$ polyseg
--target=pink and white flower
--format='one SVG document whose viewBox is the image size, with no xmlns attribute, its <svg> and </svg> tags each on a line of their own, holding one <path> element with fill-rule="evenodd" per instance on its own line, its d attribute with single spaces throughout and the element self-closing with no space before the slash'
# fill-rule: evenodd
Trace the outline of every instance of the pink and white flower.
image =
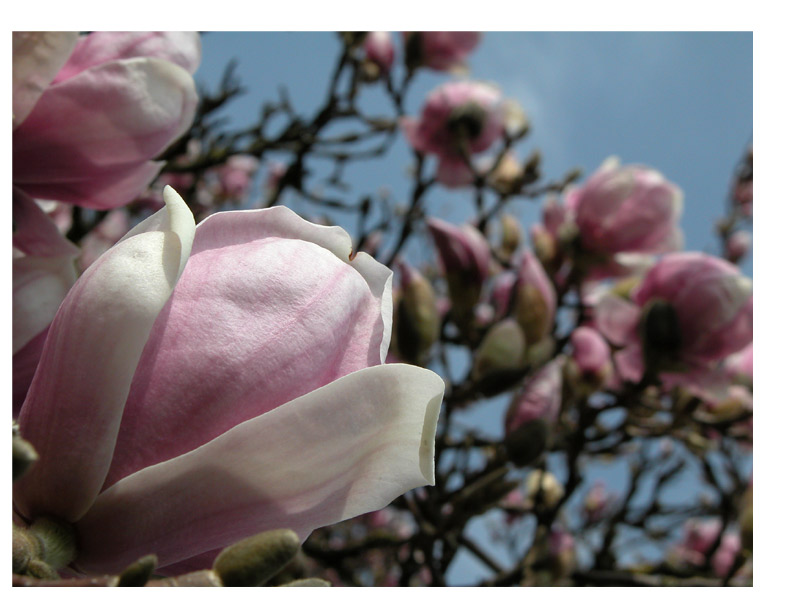
<svg viewBox="0 0 800 600">
<path fill-rule="evenodd" d="M 379 509 L 410 488 L 433 483 L 433 441 L 444 385 L 435 373 L 406 364 L 384 365 L 391 328 L 391 271 L 365 254 L 352 255 L 350 238 L 342 229 L 309 224 L 285 207 L 214 214 L 196 227 L 190 211 L 173 190 L 165 189 L 166 207 L 140 224 L 88 268 L 66 296 L 50 328 L 42 357 L 19 418 L 21 432 L 35 447 L 41 459 L 14 487 L 14 507 L 25 521 L 47 514 L 74 523 L 81 546 L 73 567 L 84 572 L 112 572 L 153 551 L 170 573 L 206 566 L 220 548 L 261 530 L 289 527 L 305 538 L 314 528 Z"/>
<path fill-rule="evenodd" d="M 667 180 L 658 172 L 650 168 L 634 165 L 621 166 L 617 157 L 611 157 L 583 185 L 568 192 L 565 199 L 566 208 L 570 211 L 579 232 L 580 247 L 583 252 L 601 255 L 612 255 L 618 253 L 661 253 L 681 249 L 683 238 L 678 223 L 682 210 L 683 194 L 679 188 Z"/>
<path fill-rule="evenodd" d="M 377 65 L 384 74 L 389 72 L 394 60 L 394 46 L 392 40 L 392 33 L 384 31 L 373 31 L 368 33 L 364 42 L 364 47 L 366 58 Z"/>
<path fill-rule="evenodd" d="M 192 73 L 199 65 L 200 45 L 197 33 L 119 33 L 99 32 L 80 37 L 73 33 L 37 33 L 15 32 L 13 36 L 13 184 L 34 198 L 60 200 L 91 208 L 108 209 L 120 206 L 134 199 L 155 177 L 163 164 L 153 160 L 175 139 L 186 131 L 193 120 L 197 99 Z"/>
<path fill-rule="evenodd" d="M 504 129 L 505 111 L 499 90 L 485 83 L 469 81 L 458 81 L 443 84 L 431 92 L 427 98 L 420 118 L 404 118 L 401 122 L 406 138 L 416 151 L 427 154 L 433 154 L 438 157 L 437 180 L 447 187 L 458 187 L 471 183 L 473 176 L 465 158 L 488 149 L 493 143 L 502 137 Z"/>
<path fill-rule="evenodd" d="M 614 294 L 604 295 L 595 308 L 595 324 L 612 344 L 623 347 L 615 356 L 616 365 L 623 379 L 638 381 L 644 372 L 645 354 L 649 351 L 669 360 L 668 370 L 705 370 L 717 362 L 752 343 L 752 281 L 727 261 L 697 252 L 668 254 L 650 270 L 633 292 L 630 302 Z"/>
</svg>

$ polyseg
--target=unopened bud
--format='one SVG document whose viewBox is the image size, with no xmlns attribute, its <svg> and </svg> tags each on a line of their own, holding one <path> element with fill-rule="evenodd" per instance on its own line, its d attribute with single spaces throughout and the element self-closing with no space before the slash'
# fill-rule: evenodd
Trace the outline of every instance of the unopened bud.
<svg viewBox="0 0 800 600">
<path fill-rule="evenodd" d="M 537 223 L 531 229 L 531 235 L 534 252 L 537 258 L 545 265 L 550 265 L 557 255 L 558 249 L 557 240 L 547 229 Z"/>
<path fill-rule="evenodd" d="M 39 541 L 41 549 L 40 558 L 55 569 L 59 569 L 67 565 L 74 560 L 77 555 L 76 536 L 74 528 L 71 524 L 51 517 L 40 517 L 31 525 L 29 532 Z"/>
<path fill-rule="evenodd" d="M 117 587 L 140 587 L 145 586 L 157 565 L 157 556 L 151 554 L 141 558 L 123 570 L 120 574 L 117 583 Z"/>
<path fill-rule="evenodd" d="M 397 313 L 394 330 L 397 349 L 402 356 L 410 362 L 420 365 L 426 363 L 426 355 L 439 336 L 440 320 L 435 291 L 429 281 L 411 266 L 401 261 L 401 294 L 397 305 Z"/>
<path fill-rule="evenodd" d="M 522 256 L 513 312 L 524 333 L 527 345 L 537 343 L 552 329 L 555 310 L 556 299 L 555 290 L 541 263 L 527 250 Z"/>
<path fill-rule="evenodd" d="M 214 561 L 213 570 L 221 579 L 225 587 L 241 587 L 260 586 L 280 571 L 295 555 L 300 547 L 299 539 L 294 531 L 287 529 L 280 529 L 265 532 L 252 536 L 224 549 Z"/>
<path fill-rule="evenodd" d="M 59 580 L 60 578 L 57 571 L 51 566 L 41 559 L 32 559 L 27 566 L 27 568 L 24 574 L 37 579 L 46 580 Z"/>
<path fill-rule="evenodd" d="M 501 216 L 501 232 L 502 234 L 500 248 L 502 256 L 507 259 L 511 257 L 518 247 L 521 241 L 522 235 L 522 230 L 519 221 L 512 215 L 506 213 Z"/>
<path fill-rule="evenodd" d="M 726 258 L 733 263 L 737 263 L 746 255 L 750 248 L 752 241 L 752 236 L 746 231 L 741 230 L 735 232 L 727 239 L 725 251 Z"/>
<path fill-rule="evenodd" d="M 24 574 L 31 560 L 37 559 L 41 551 L 40 543 L 36 538 L 23 528 L 13 524 L 12 564 L 12 572 L 18 574 Z"/>
<path fill-rule="evenodd" d="M 529 130 L 530 125 L 522 105 L 517 101 L 513 99 L 506 99 L 503 104 L 504 127 L 507 135 L 513 138 L 519 138 L 525 136 Z"/>
<path fill-rule="evenodd" d="M 492 186 L 501 193 L 506 194 L 512 194 L 516 192 L 521 188 L 523 181 L 523 169 L 513 153 L 509 151 L 504 153 L 496 167 L 490 174 L 488 179 Z M 521 233 L 517 235 L 521 237 Z"/>
<path fill-rule="evenodd" d="M 541 504 L 545 509 L 550 510 L 557 506 L 564 494 L 564 488 L 555 476 L 550 472 L 537 469 L 530 474 L 526 481 L 525 486 L 526 497 L 530 499 L 535 506 Z"/>
<path fill-rule="evenodd" d="M 218 574 L 212 570 L 201 570 L 177 576 L 157 579 L 153 579 L 147 582 L 146 587 L 222 587 L 223 584 Z"/>
<path fill-rule="evenodd" d="M 476 352 L 472 375 L 474 380 L 479 380 L 490 374 L 495 374 L 519 369 L 524 363 L 526 345 L 524 332 L 518 323 L 512 319 L 505 319 L 492 327 L 487 333 Z"/>
</svg>

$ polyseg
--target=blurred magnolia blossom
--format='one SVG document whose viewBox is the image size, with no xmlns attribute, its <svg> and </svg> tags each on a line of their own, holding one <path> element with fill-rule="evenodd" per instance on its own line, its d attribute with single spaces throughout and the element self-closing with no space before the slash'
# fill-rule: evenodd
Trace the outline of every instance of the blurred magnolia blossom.
<svg viewBox="0 0 800 600">
<path fill-rule="evenodd" d="M 634 165 L 621 166 L 617 157 L 610 157 L 582 186 L 569 188 L 565 195 L 563 207 L 551 201 L 546 205 L 544 214 L 545 228 L 537 231 L 537 235 L 548 234 L 571 255 L 584 280 L 620 277 L 646 270 L 652 263 L 652 255 L 679 250 L 683 244 L 683 236 L 678 223 L 682 211 L 683 195 L 680 189 L 651 168 Z"/>
<path fill-rule="evenodd" d="M 692 519 L 685 524 L 682 540 L 672 548 L 669 554 L 670 561 L 683 565 L 690 565 L 701 568 L 705 563 L 707 554 L 716 540 L 720 536 L 721 522 L 717 519 Z M 741 548 L 741 538 L 736 532 L 724 532 L 722 536 L 718 547 L 711 558 L 711 566 L 716 577 L 725 577 L 733 566 L 737 555 Z"/>
<path fill-rule="evenodd" d="M 527 343 L 534 344 L 550 333 L 554 323 L 557 305 L 556 292 L 550 280 L 539 261 L 533 254 L 526 250 L 522 254 L 518 271 L 518 276 L 514 292 L 514 302 L 513 313 L 523 329 Z"/>
<path fill-rule="evenodd" d="M 474 308 L 480 298 L 484 283 L 490 275 L 491 250 L 484 236 L 471 225 L 465 224 L 460 227 L 439 219 L 429 218 L 426 223 L 436 248 L 442 270 L 447 280 L 451 305 L 455 313 L 454 317 L 460 328 L 468 329 Z"/>
<path fill-rule="evenodd" d="M 687 377 L 706 371 L 718 361 L 742 349 L 752 341 L 752 281 L 742 275 L 736 267 L 724 260 L 697 252 L 667 254 L 649 271 L 632 293 L 630 302 L 614 294 L 606 294 L 595 307 L 596 325 L 609 341 L 623 348 L 615 354 L 616 366 L 624 379 L 639 382 L 647 366 L 661 372 L 683 373 Z"/>
<path fill-rule="evenodd" d="M 605 516 L 615 499 L 614 495 L 610 492 L 603 481 L 596 481 L 589 490 L 584 498 L 583 507 L 583 512 L 586 518 L 591 524 L 599 521 Z"/>
<path fill-rule="evenodd" d="M 392 41 L 392 33 L 384 31 L 373 31 L 368 33 L 363 44 L 364 49 L 367 60 L 377 65 L 381 73 L 388 73 L 394 61 L 394 45 Z"/>
<path fill-rule="evenodd" d="M 740 230 L 735 232 L 727 239 L 725 247 L 725 257 L 732 262 L 737 263 L 749 252 L 752 242 L 752 237 L 750 233 L 744 230 Z"/>
<path fill-rule="evenodd" d="M 34 198 L 59 200 L 97 209 L 109 209 L 123 205 L 138 196 L 156 176 L 163 164 L 152 160 L 191 126 L 198 101 L 192 76 L 200 61 L 200 41 L 197 33 L 153 32 L 125 33 L 99 32 L 81 36 L 76 33 L 58 32 L 43 33 L 13 32 L 13 73 L 12 99 L 14 114 L 13 144 L 13 184 Z"/>
<path fill-rule="evenodd" d="M 40 455 L 34 467 L 14 485 L 14 508 L 21 519 L 36 523 L 42 516 L 72 523 L 80 543 L 70 566 L 85 573 L 116 572 L 145 554 L 155 553 L 165 574 L 207 567 L 221 548 L 239 539 L 267 529 L 291 528 L 302 538 L 318 527 L 381 508 L 410 488 L 433 483 L 434 434 L 444 387 L 436 373 L 408 365 L 384 365 L 391 327 L 391 271 L 363 253 L 351 257 L 351 239 L 341 228 L 311 225 L 285 207 L 215 214 L 196 227 L 190 211 L 173 189 L 165 189 L 166 207 L 135 227 L 88 268 L 66 295 L 50 328 L 40 362 L 19 416 L 20 431 Z"/>
<path fill-rule="evenodd" d="M 412 69 L 421 66 L 440 71 L 463 70 L 467 56 L 472 52 L 481 40 L 481 32 L 463 32 L 447 31 L 443 32 L 431 31 L 421 32 L 404 32 L 406 59 L 407 66 Z"/>
<path fill-rule="evenodd" d="M 238 203 L 245 201 L 251 186 L 252 180 L 259 167 L 259 161 L 256 157 L 245 154 L 238 154 L 229 157 L 223 165 L 215 170 L 219 191 L 223 198 Z"/>
<path fill-rule="evenodd" d="M 471 81 L 457 81 L 446 83 L 433 90 L 427 97 L 420 118 L 405 117 L 400 122 L 408 142 L 417 152 L 436 155 L 438 159 L 436 176 L 438 181 L 448 187 L 458 187 L 470 184 L 474 177 L 469 162 L 471 156 L 487 149 L 503 135 L 505 119 L 504 105 L 500 91 L 489 84 Z"/>
</svg>

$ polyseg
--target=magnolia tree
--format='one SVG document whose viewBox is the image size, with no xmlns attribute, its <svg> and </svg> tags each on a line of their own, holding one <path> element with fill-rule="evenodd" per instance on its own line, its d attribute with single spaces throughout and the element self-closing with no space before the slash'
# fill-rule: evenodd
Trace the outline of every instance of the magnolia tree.
<svg viewBox="0 0 800 600">
<path fill-rule="evenodd" d="M 493 85 L 464 78 L 464 67 L 482 36 L 470 32 L 342 33 L 327 90 L 310 115 L 302 115 L 283 92 L 242 129 L 226 126 L 218 111 L 243 91 L 231 68 L 215 92 L 197 90 L 192 75 L 200 62 L 201 40 L 197 33 L 13 33 L 13 568 L 15 585 L 173 586 L 196 585 L 445 585 L 461 552 L 486 567 L 481 585 L 749 585 L 752 581 L 752 283 L 736 266 L 749 251 L 752 210 L 752 150 L 735 169 L 727 212 L 717 224 L 721 256 L 685 250 L 680 225 L 683 192 L 654 168 L 608 160 L 586 178 L 574 172 L 545 178 L 538 152 L 521 161 L 514 149 L 530 132 L 523 109 Z M 409 198 L 399 200 L 378 191 L 356 198 L 346 192 L 357 162 L 388 168 L 387 151 L 404 144 L 411 162 Z M 460 223 L 434 218 L 426 201 L 436 187 L 472 191 L 472 216 Z M 444 83 L 431 89 L 418 115 L 405 108 L 410 83 L 422 70 L 442 71 Z M 461 415 L 478 405 L 494 402 L 505 410 L 503 435 L 491 435 Z M 509 209 L 513 202 L 541 205 L 541 222 L 521 223 Z M 372 114 L 361 102 L 365 92 L 383 95 L 392 114 Z M 598 478 L 597 464 L 617 464 L 624 477 Z"/>
</svg>

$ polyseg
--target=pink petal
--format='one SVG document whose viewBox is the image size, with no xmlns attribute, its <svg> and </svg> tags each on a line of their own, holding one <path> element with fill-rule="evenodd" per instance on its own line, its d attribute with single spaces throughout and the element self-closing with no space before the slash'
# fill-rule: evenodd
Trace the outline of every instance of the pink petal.
<svg viewBox="0 0 800 600">
<path fill-rule="evenodd" d="M 65 256 L 76 256 L 81 252 L 78 248 L 62 236 L 56 224 L 41 208 L 36 202 L 21 190 L 15 187 L 13 191 L 13 212 L 14 232 L 12 240 L 14 247 L 28 255 L 44 257 Z"/>
<path fill-rule="evenodd" d="M 21 408 L 27 394 L 39 361 L 49 328 L 47 327 L 13 355 L 12 372 L 12 413 L 14 418 L 18 417 Z"/>
<path fill-rule="evenodd" d="M 124 405 L 135 369 L 153 323 L 170 295 L 180 273 L 182 247 L 191 246 L 194 230 L 192 212 L 169 187 L 165 192 L 167 207 L 140 225 L 139 234 L 126 238 L 95 262 L 72 287 L 53 320 L 37 371 L 20 415 L 21 433 L 36 449 L 40 457 L 30 473 L 16 484 L 14 498 L 17 510 L 28 518 L 44 513 L 75 521 L 88 509 L 99 491 L 109 466 Z"/>
<path fill-rule="evenodd" d="M 101 494 L 94 506 L 77 525 L 82 550 L 77 565 L 90 572 L 114 572 L 144 554 L 155 552 L 164 567 L 267 529 L 292 528 L 304 539 L 313 529 L 385 507 L 392 499 L 414 487 L 434 483 L 433 458 L 436 424 L 444 388 L 442 380 L 433 372 L 403 364 L 365 368 L 239 425 L 196 450 L 128 476 Z"/>
<path fill-rule="evenodd" d="M 68 58 L 78 40 L 78 32 L 13 32 L 12 61 L 12 90 L 13 128 L 19 126 L 27 117 L 37 102 Z"/>
<path fill-rule="evenodd" d="M 436 180 L 447 188 L 456 188 L 470 185 L 474 179 L 472 172 L 463 159 L 457 156 L 441 155 L 438 164 L 436 174 Z"/>
<path fill-rule="evenodd" d="M 351 239 L 341 228 L 318 226 L 305 221 L 284 206 L 271 209 L 217 213 L 199 225 L 192 255 L 175 292 L 155 324 L 133 382 L 106 487 L 134 471 L 193 450 L 247 419 L 253 418 L 354 371 L 384 361 L 391 332 L 391 271 L 362 252 L 350 261 Z"/>
<path fill-rule="evenodd" d="M 618 346 L 625 346 L 637 339 L 636 329 L 638 324 L 640 313 L 640 308 L 634 304 L 616 295 L 609 293 L 602 297 L 594 308 L 595 322 L 596 327 L 609 341 Z"/>
<path fill-rule="evenodd" d="M 129 58 L 146 57 L 163 59 L 178 65 L 191 73 L 195 72 L 200 63 L 201 49 L 200 36 L 195 32 L 94 32 L 81 37 L 68 61 L 55 77 L 56 83 L 66 80 L 91 67 L 111 61 Z"/>
<path fill-rule="evenodd" d="M 58 309 L 77 277 L 73 258 L 68 256 L 42 257 L 25 256 L 12 259 L 12 276 L 13 336 L 12 353 L 17 352 L 51 323 Z"/>
<path fill-rule="evenodd" d="M 47 89 L 26 121 L 13 132 L 13 182 L 34 197 L 67 201 L 93 208 L 113 208 L 131 200 L 147 186 L 158 171 L 159 165 L 150 161 L 188 128 L 193 119 L 197 98 L 192 78 L 186 70 L 161 59 L 134 58 L 98 65 Z"/>
</svg>

